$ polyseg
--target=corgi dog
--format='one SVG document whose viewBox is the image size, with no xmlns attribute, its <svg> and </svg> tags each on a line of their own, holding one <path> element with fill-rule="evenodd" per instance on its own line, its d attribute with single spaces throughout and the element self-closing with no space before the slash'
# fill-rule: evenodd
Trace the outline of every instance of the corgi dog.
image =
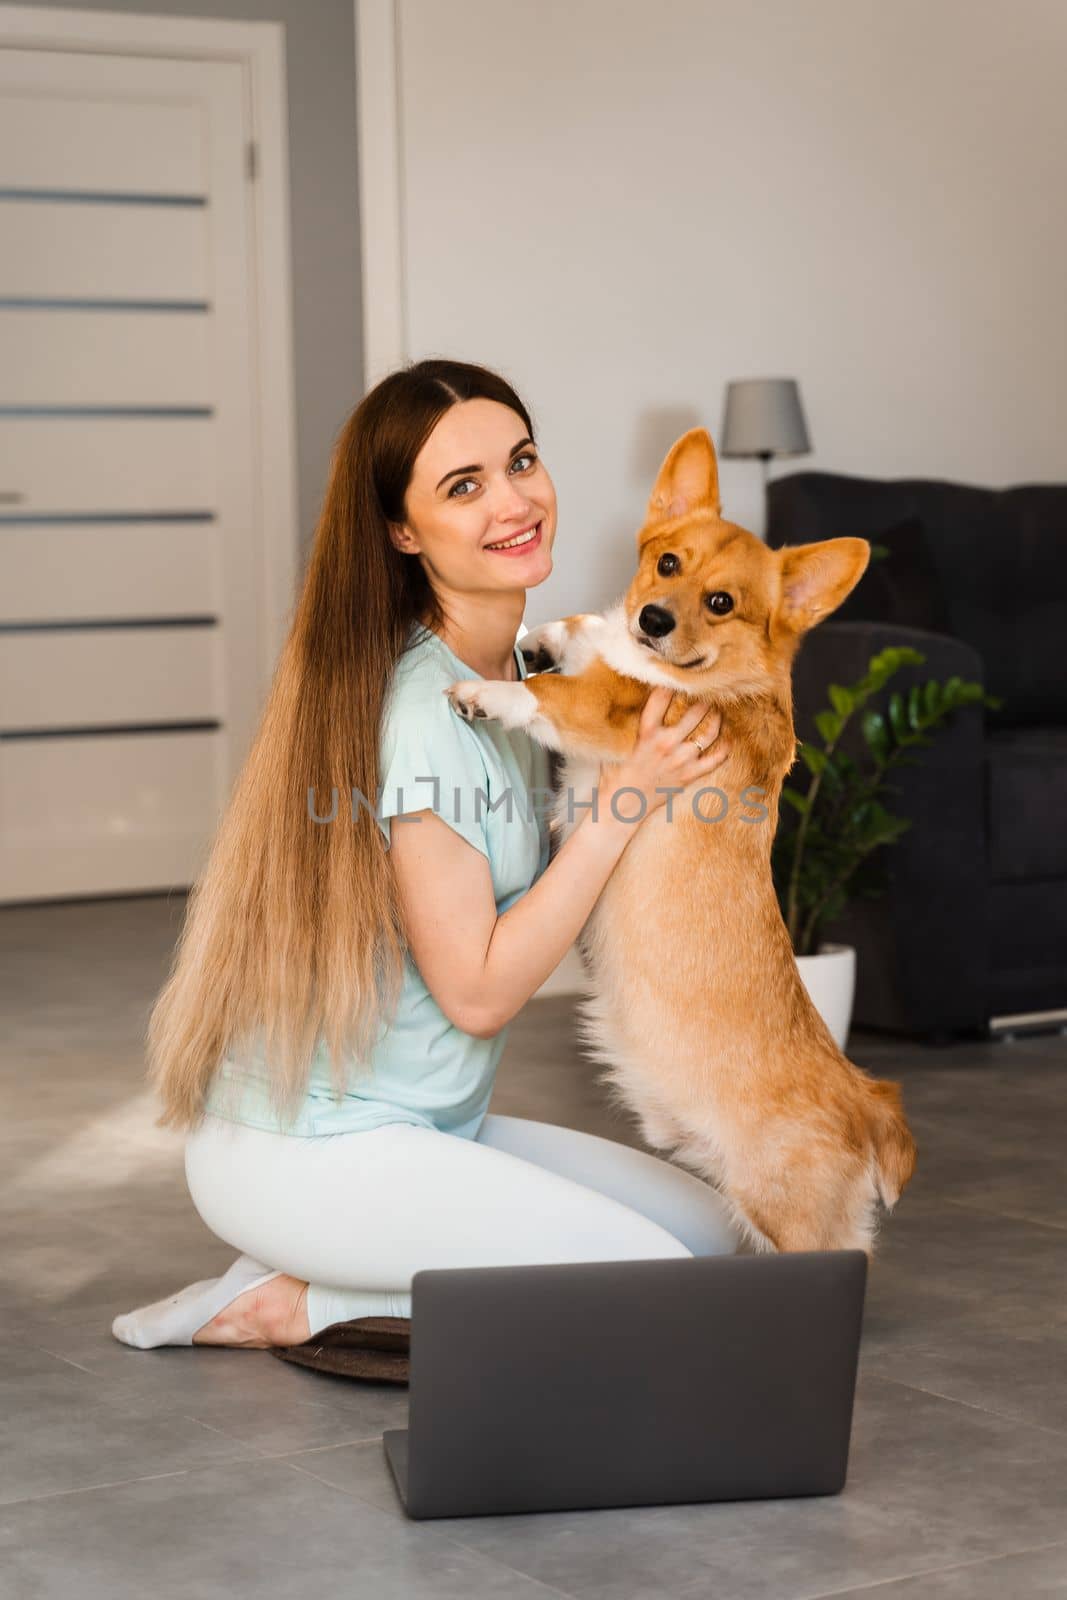
<svg viewBox="0 0 1067 1600">
<path fill-rule="evenodd" d="M 782 785 L 796 757 L 790 668 L 803 635 L 842 604 L 869 564 L 870 544 L 852 536 L 771 551 L 758 537 L 721 517 L 716 454 L 708 432 L 695 428 L 678 439 L 662 465 L 638 537 L 639 569 L 623 599 L 605 614 L 573 616 L 538 627 L 519 641 L 531 676 L 520 682 L 460 681 L 446 691 L 456 712 L 518 728 L 565 758 L 553 823 L 566 838 L 597 785 L 601 762 L 620 762 L 634 750 L 642 708 L 654 684 L 675 691 L 664 720 L 672 725 L 694 699 L 717 707 L 730 754 L 712 777 L 677 794 L 637 826 L 578 938 L 592 991 L 577 1006 L 584 1043 L 607 1070 L 600 1081 L 637 1119 L 645 1140 L 720 1189 L 753 1249 L 787 1251 L 857 1248 L 872 1252 L 879 1203 L 891 1209 L 914 1170 L 916 1155 L 897 1084 L 873 1079 L 840 1051 L 803 985 L 773 884 L 770 860 Z"/>
</svg>

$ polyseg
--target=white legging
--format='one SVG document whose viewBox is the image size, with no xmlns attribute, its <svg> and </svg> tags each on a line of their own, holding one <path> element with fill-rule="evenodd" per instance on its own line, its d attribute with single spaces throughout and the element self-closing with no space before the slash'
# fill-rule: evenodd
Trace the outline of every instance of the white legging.
<svg viewBox="0 0 1067 1600">
<path fill-rule="evenodd" d="M 309 1283 L 307 1307 L 311 1335 L 336 1322 L 372 1315 L 411 1316 L 411 1277 L 420 1269 L 733 1254 L 740 1243 L 722 1198 L 699 1178 L 656 1157 L 590 1134 L 526 1119 L 487 1113 L 475 1141 L 403 1122 L 351 1133 L 306 1137 L 264 1131 L 208 1115 L 186 1141 L 185 1164 L 190 1195 L 203 1221 L 219 1238 L 261 1263 Z"/>
</svg>

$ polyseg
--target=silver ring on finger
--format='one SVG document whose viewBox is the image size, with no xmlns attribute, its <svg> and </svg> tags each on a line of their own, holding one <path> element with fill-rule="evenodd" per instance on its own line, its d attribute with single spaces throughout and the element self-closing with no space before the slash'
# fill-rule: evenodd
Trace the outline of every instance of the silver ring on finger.
<svg viewBox="0 0 1067 1600">
<path fill-rule="evenodd" d="M 694 737 L 689 741 L 696 745 L 700 756 L 702 757 L 707 747 Z"/>
</svg>

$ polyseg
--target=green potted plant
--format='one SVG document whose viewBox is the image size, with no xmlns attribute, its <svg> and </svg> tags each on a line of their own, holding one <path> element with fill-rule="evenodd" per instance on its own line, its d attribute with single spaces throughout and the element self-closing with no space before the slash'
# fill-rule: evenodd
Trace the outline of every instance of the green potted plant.
<svg viewBox="0 0 1067 1600">
<path fill-rule="evenodd" d="M 823 942 L 822 932 L 852 898 L 874 898 L 885 892 L 885 851 L 912 823 L 891 813 L 884 802 L 896 788 L 888 776 L 899 765 L 916 763 L 912 752 L 933 742 L 932 735 L 962 706 L 978 702 L 995 709 L 1002 702 L 985 694 L 982 685 L 954 676 L 942 683 L 934 679 L 890 694 L 884 714 L 870 703 L 901 667 L 922 665 L 926 657 L 911 647 L 889 647 L 871 658 L 866 674 L 852 686 L 828 685 L 829 705 L 814 718 L 822 744 L 803 742 L 798 752 L 809 776 L 806 791 L 784 785 L 781 800 L 799 815 L 794 828 L 780 828 L 771 851 L 774 882 L 803 981 L 840 1048 L 844 1048 L 850 1022 L 855 975 L 855 948 Z M 855 760 L 840 747 L 846 730 L 858 716 L 863 738 L 863 759 Z"/>
</svg>

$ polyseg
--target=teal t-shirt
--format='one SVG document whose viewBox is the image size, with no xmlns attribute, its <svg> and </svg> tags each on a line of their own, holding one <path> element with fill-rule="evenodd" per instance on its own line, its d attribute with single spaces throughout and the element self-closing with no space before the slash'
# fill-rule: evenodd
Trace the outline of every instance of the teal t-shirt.
<svg viewBox="0 0 1067 1600">
<path fill-rule="evenodd" d="M 381 725 L 379 826 L 388 841 L 395 816 L 430 807 L 488 860 L 498 914 L 504 912 L 536 881 L 549 862 L 546 796 L 550 780 L 549 753 L 521 731 L 507 731 L 490 719 L 467 722 L 454 711 L 442 690 L 457 680 L 481 677 L 429 630 L 415 624 L 386 699 Z M 223 1057 L 209 1090 L 205 1108 L 215 1115 L 271 1131 L 307 1136 L 337 1134 L 403 1121 L 475 1139 L 487 1109 L 507 1029 L 486 1040 L 464 1033 L 448 1020 L 429 991 L 408 952 L 395 1019 L 383 1028 L 366 1064 L 352 1064 L 344 1097 L 336 1101 L 325 1044 L 320 1040 L 313 1057 L 307 1096 L 294 1121 L 282 1126 L 269 1101 L 269 1076 L 260 1042 L 248 1055 Z M 519 677 L 527 676 L 518 646 L 514 651 Z"/>
</svg>

